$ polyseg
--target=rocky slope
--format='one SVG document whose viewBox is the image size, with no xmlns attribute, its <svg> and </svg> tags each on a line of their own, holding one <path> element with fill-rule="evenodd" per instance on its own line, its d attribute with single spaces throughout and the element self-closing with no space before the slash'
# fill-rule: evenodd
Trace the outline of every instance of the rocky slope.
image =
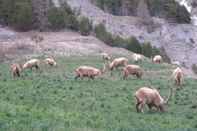
<svg viewBox="0 0 197 131">
<path fill-rule="evenodd" d="M 185 6 L 188 11 L 191 15 L 192 24 L 197 25 L 197 1 L 195 0 L 175 0 L 180 3 L 178 4 Z"/>
<path fill-rule="evenodd" d="M 28 59 L 28 57 L 37 56 L 54 56 L 58 55 L 69 56 L 98 56 L 103 52 L 108 52 L 109 54 L 121 56 L 132 56 L 133 53 L 125 49 L 121 48 L 110 47 L 99 40 L 92 36 L 82 36 L 78 33 L 66 30 L 58 32 L 39 32 L 35 31 L 25 32 L 16 32 L 8 28 L 4 28 L 0 27 L 0 62 L 2 57 L 2 59 L 10 60 L 14 60 L 21 57 L 25 59 Z M 39 36 L 43 38 L 43 40 L 39 42 L 37 42 L 32 38 L 35 38 L 35 36 Z"/>
<path fill-rule="evenodd" d="M 82 15 L 87 17 L 91 20 L 92 20 L 94 25 L 101 23 L 105 24 L 106 27 L 108 31 L 109 31 L 115 35 L 120 35 L 124 37 L 128 37 L 133 36 L 137 37 L 141 42 L 146 42 L 144 41 L 150 42 L 155 46 L 160 47 L 164 47 L 164 48 L 171 59 L 172 60 L 176 61 L 180 61 L 182 64 L 188 68 L 191 68 L 192 64 L 197 64 L 197 36 L 197 26 L 196 26 L 189 24 L 170 24 L 166 22 L 166 21 L 162 19 L 154 18 L 155 27 L 153 31 L 149 32 L 145 26 L 137 24 L 139 23 L 139 22 L 138 18 L 134 17 L 124 16 L 114 16 L 110 14 L 104 12 L 93 4 L 91 4 L 89 0 L 67 0 L 68 4 L 74 9 L 76 10 L 80 10 L 81 14 Z"/>
</svg>

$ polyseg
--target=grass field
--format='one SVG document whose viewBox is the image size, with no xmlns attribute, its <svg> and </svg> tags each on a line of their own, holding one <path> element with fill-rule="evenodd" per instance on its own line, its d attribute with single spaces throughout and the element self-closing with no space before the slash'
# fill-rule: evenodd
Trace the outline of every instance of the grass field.
<svg viewBox="0 0 197 131">
<path fill-rule="evenodd" d="M 128 80 L 123 80 L 118 71 L 115 71 L 112 78 L 108 72 L 101 78 L 93 80 L 83 79 L 85 80 L 74 80 L 73 70 L 80 65 L 91 65 L 97 67 L 102 67 L 101 61 L 99 58 L 91 57 L 85 57 L 61 58 L 63 57 L 57 59 L 59 65 L 57 68 L 53 68 L 42 65 L 41 71 L 43 72 L 26 70 L 23 74 L 24 78 L 13 79 L 10 75 L 8 65 L 4 63 L 0 63 L 0 131 L 159 131 L 171 131 L 197 131 L 197 81 L 195 80 L 186 78 L 183 89 L 177 91 L 173 96 L 165 113 L 150 111 L 146 108 L 145 113 L 136 113 L 135 104 L 135 100 L 133 96 L 134 92 L 139 88 L 150 84 L 149 79 L 154 87 L 159 89 L 162 96 L 166 97 L 169 91 L 169 86 L 173 86 L 173 82 L 168 82 L 169 77 L 171 74 L 172 67 L 166 64 L 158 65 L 154 64 L 154 65 L 146 61 L 140 64 L 146 71 L 145 75 L 141 80 L 131 76 Z"/>
</svg>

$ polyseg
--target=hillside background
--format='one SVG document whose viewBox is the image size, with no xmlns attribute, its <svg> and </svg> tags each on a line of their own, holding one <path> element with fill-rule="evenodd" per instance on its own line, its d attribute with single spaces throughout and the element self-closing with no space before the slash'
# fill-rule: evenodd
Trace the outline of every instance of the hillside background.
<svg viewBox="0 0 197 131">
<path fill-rule="evenodd" d="M 96 37 L 105 43 L 111 46 L 122 47 L 137 53 L 141 53 L 148 57 L 158 54 L 158 49 L 160 50 L 160 54 L 165 58 L 166 62 L 175 62 L 188 69 L 192 69 L 197 63 L 197 51 L 196 47 L 197 37 L 196 38 L 197 30 L 195 25 L 196 19 L 196 0 L 186 0 L 140 0 L 142 1 L 134 0 L 44 0 L 17 0 L 13 2 L 12 0 L 0 0 L 0 24 L 2 25 L 0 38 L 2 38 L 1 45 L 5 45 L 8 39 L 2 39 L 5 38 L 10 38 L 8 28 L 17 31 L 31 31 L 31 30 L 44 32 L 49 31 L 60 31 L 67 32 L 64 30 L 71 30 L 75 32 L 79 32 L 84 36 L 92 35 L 92 36 Z M 11 34 L 17 34 L 16 32 L 11 31 Z M 17 37 L 12 35 L 12 39 Z"/>
</svg>

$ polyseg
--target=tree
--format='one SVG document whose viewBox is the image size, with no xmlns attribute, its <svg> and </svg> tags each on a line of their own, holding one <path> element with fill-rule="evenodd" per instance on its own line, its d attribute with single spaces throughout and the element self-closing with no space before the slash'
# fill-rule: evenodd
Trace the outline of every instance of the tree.
<svg viewBox="0 0 197 131">
<path fill-rule="evenodd" d="M 139 0 L 139 1 L 137 9 L 137 16 L 142 20 L 140 21 L 144 24 L 148 24 L 152 23 L 152 19 L 149 12 L 147 4 L 148 3 L 144 1 L 146 0 Z"/>
</svg>

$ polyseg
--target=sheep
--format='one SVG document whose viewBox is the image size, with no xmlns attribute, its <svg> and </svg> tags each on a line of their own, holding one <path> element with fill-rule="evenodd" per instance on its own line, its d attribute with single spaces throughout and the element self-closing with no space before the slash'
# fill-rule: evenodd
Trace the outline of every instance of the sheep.
<svg viewBox="0 0 197 131">
<path fill-rule="evenodd" d="M 101 55 L 103 60 L 106 61 L 110 61 L 111 60 L 111 56 L 110 55 L 106 53 L 102 53 Z"/>
<path fill-rule="evenodd" d="M 143 74 L 142 68 L 140 66 L 136 65 L 127 65 L 127 66 L 123 68 L 123 79 L 125 79 L 129 76 L 128 75 L 132 74 L 130 75 L 135 75 L 138 77 L 136 78 L 141 78 Z"/>
<path fill-rule="evenodd" d="M 39 69 L 40 61 L 39 59 L 32 59 L 28 61 L 23 65 L 23 69 L 27 69 L 28 68 L 32 69 L 34 67 L 37 69 Z"/>
<path fill-rule="evenodd" d="M 12 64 L 11 64 L 10 68 L 11 74 L 12 72 L 13 77 L 20 77 L 21 76 L 22 66 L 20 64 L 16 63 Z"/>
<path fill-rule="evenodd" d="M 78 67 L 75 71 L 76 74 L 75 79 L 76 79 L 80 77 L 80 78 L 87 77 L 93 79 L 97 76 L 100 76 L 103 72 L 101 70 L 94 67 L 86 66 L 82 66 Z"/>
<path fill-rule="evenodd" d="M 118 68 L 120 66 L 127 66 L 128 64 L 128 59 L 124 57 L 119 57 L 121 58 L 117 58 L 112 61 L 109 65 L 109 69 L 112 71 L 114 68 Z"/>
<path fill-rule="evenodd" d="M 132 57 L 133 57 L 134 62 L 137 62 L 142 61 L 143 58 L 141 54 L 138 54 L 134 53 Z"/>
<path fill-rule="evenodd" d="M 57 66 L 57 65 L 56 61 L 52 58 L 47 58 L 43 61 L 48 65 L 53 66 Z"/>
<path fill-rule="evenodd" d="M 154 56 L 155 57 L 151 60 L 155 63 L 159 63 L 159 65 L 162 61 L 162 57 L 159 55 L 158 55 Z"/>
<path fill-rule="evenodd" d="M 146 87 L 142 87 L 136 91 L 134 97 L 135 95 L 136 101 L 136 108 L 137 112 L 143 112 L 143 109 L 146 104 L 147 104 L 149 109 L 151 110 L 153 106 L 154 107 L 158 110 L 156 111 L 159 111 L 164 112 L 165 110 L 165 106 L 168 102 L 172 95 L 172 88 L 170 88 L 170 90 L 168 98 L 165 100 L 163 99 L 157 89 Z"/>
<path fill-rule="evenodd" d="M 173 71 L 172 75 L 174 79 L 175 83 L 177 86 L 181 86 L 183 82 L 183 74 L 184 76 L 182 69 L 179 67 L 178 67 Z"/>
</svg>

